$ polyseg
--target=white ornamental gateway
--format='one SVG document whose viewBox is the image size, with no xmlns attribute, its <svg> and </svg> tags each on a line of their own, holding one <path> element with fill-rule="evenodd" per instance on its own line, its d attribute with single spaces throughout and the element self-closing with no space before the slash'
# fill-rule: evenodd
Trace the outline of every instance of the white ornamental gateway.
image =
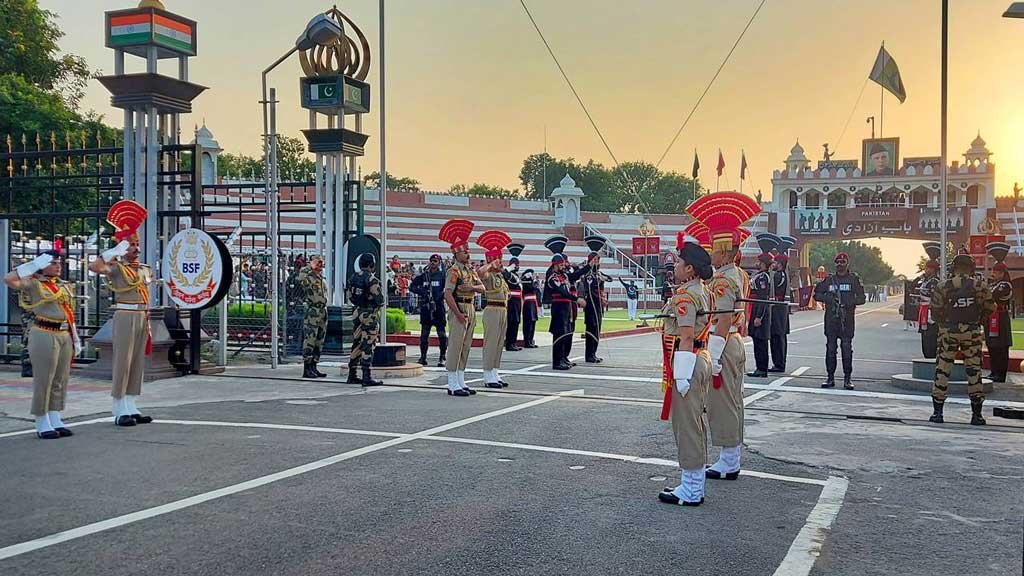
<svg viewBox="0 0 1024 576">
<path fill-rule="evenodd" d="M 231 282 L 232 273 L 230 256 L 227 249 L 219 239 L 199 229 L 189 228 L 180 231 L 169 241 L 164 250 L 163 272 L 165 290 L 171 300 L 181 309 L 196 310 L 207 308 L 217 304 L 224 297 Z"/>
</svg>

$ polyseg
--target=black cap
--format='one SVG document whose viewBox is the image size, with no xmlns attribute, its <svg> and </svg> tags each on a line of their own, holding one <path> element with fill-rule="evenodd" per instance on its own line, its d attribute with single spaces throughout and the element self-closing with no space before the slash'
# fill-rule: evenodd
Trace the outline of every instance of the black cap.
<svg viewBox="0 0 1024 576">
<path fill-rule="evenodd" d="M 358 264 L 360 268 L 368 268 L 375 267 L 376 262 L 375 257 L 372 253 L 364 253 L 359 256 L 358 260 Z"/>
</svg>

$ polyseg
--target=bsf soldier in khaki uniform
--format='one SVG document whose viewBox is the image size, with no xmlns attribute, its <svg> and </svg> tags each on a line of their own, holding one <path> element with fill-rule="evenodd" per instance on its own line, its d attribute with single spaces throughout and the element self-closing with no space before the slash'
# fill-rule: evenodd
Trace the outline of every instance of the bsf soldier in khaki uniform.
<svg viewBox="0 0 1024 576">
<path fill-rule="evenodd" d="M 322 378 L 328 375 L 319 371 L 317 365 L 320 359 L 326 335 L 327 325 L 327 295 L 326 286 L 322 273 L 324 265 L 323 256 L 315 255 L 310 258 L 309 264 L 301 269 L 296 278 L 296 285 L 301 301 L 304 306 L 303 329 L 303 359 L 304 365 L 303 378 Z"/>
<path fill-rule="evenodd" d="M 468 220 L 454 219 L 445 223 L 439 232 L 439 238 L 450 244 L 456 262 L 448 270 L 445 281 L 444 298 L 448 308 L 447 322 L 451 327 L 448 352 L 446 357 L 447 391 L 449 395 L 464 397 L 477 393 L 465 384 L 465 371 L 471 348 L 476 319 L 474 298 L 477 293 L 483 293 L 485 289 L 476 272 L 470 264 L 470 256 L 468 248 L 468 240 L 474 224 Z"/>
<path fill-rule="evenodd" d="M 73 435 L 61 420 L 72 360 L 81 348 L 75 327 L 74 296 L 68 284 L 60 280 L 61 266 L 61 254 L 57 241 L 54 249 L 46 251 L 31 261 L 6 274 L 4 281 L 9 288 L 19 291 L 21 307 L 34 314 L 33 326 L 30 330 L 28 348 L 33 368 L 33 394 L 31 413 L 35 419 L 37 438 L 54 439 Z"/>
<path fill-rule="evenodd" d="M 658 497 L 663 502 L 687 506 L 698 506 L 704 502 L 705 472 L 707 449 L 703 413 L 711 377 L 711 358 L 706 346 L 711 325 L 710 320 L 711 298 L 703 282 L 713 275 L 710 257 L 694 237 L 682 237 L 678 249 L 679 258 L 674 265 L 674 281 L 682 283 L 661 312 L 666 317 L 663 329 L 663 385 L 666 394 L 662 417 L 666 417 L 666 407 L 671 419 L 672 428 L 677 444 L 677 457 L 681 472 L 681 482 L 677 487 L 665 489 Z"/>
<path fill-rule="evenodd" d="M 380 279 L 375 276 L 375 258 L 373 254 L 364 253 L 356 260 L 360 271 L 353 276 L 348 287 L 350 301 L 355 306 L 353 339 L 349 363 L 349 371 L 347 383 L 360 383 L 363 387 L 383 385 L 381 381 L 372 380 L 371 366 L 379 333 L 380 310 L 385 305 Z M 361 367 L 362 378 L 357 378 L 357 371 Z"/>
<path fill-rule="evenodd" d="M 503 272 L 502 251 L 512 240 L 502 231 L 493 230 L 482 233 L 476 243 L 486 250 L 485 255 L 486 263 L 477 269 L 477 273 L 483 283 L 485 306 L 483 313 L 484 335 L 483 366 L 483 376 L 485 385 L 489 388 L 501 388 L 507 386 L 498 373 L 505 344 L 508 320 L 507 307 L 509 292 L 509 286 L 505 279 Z"/>
<path fill-rule="evenodd" d="M 740 471 L 740 458 L 744 434 L 743 381 L 746 356 L 743 345 L 742 332 L 745 322 L 745 306 L 739 301 L 747 297 L 744 277 L 735 262 L 745 231 L 739 227 L 760 212 L 759 204 L 748 196 L 733 192 L 720 192 L 701 197 L 687 208 L 688 213 L 708 228 L 712 245 L 711 260 L 716 271 L 708 284 L 715 310 L 739 310 L 731 314 L 716 314 L 712 320 L 713 326 L 707 343 L 712 362 L 712 385 L 707 398 L 706 409 L 713 444 L 722 448 L 718 460 L 706 470 L 706 478 L 736 480 Z"/>
<path fill-rule="evenodd" d="M 984 396 L 981 379 L 982 345 L 984 341 L 984 328 L 990 316 L 997 308 L 987 284 L 974 278 L 975 263 L 971 256 L 960 253 L 953 261 L 953 277 L 940 284 L 934 291 L 931 298 L 931 312 L 939 331 L 939 349 L 932 394 L 934 412 L 929 421 L 940 423 L 944 422 L 943 413 L 950 372 L 959 351 L 963 355 L 972 411 L 971 425 L 984 425 L 986 422 L 982 415 Z"/>
<path fill-rule="evenodd" d="M 152 417 L 142 415 L 136 405 L 143 381 L 145 356 L 151 352 L 149 325 L 149 292 L 152 281 L 152 273 L 149 267 L 139 262 L 140 248 L 139 236 L 133 233 L 114 247 L 104 252 L 88 266 L 90 271 L 107 277 L 115 302 L 113 321 L 112 363 L 113 367 L 111 396 L 114 422 L 117 426 L 128 427 L 152 422 Z"/>
</svg>

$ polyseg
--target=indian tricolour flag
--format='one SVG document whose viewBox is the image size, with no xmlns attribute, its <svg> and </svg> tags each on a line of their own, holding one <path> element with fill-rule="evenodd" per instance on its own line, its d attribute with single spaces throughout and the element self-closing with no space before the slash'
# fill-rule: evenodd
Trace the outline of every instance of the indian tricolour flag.
<svg viewBox="0 0 1024 576">
<path fill-rule="evenodd" d="M 192 34 L 191 28 L 188 24 L 173 20 L 158 14 L 154 14 L 154 29 L 156 42 L 167 47 L 188 52 L 192 52 Z"/>
<path fill-rule="evenodd" d="M 112 46 L 127 46 L 147 43 L 151 41 L 152 26 L 150 14 L 131 14 L 133 15 L 117 16 L 110 19 L 110 41 Z"/>
</svg>

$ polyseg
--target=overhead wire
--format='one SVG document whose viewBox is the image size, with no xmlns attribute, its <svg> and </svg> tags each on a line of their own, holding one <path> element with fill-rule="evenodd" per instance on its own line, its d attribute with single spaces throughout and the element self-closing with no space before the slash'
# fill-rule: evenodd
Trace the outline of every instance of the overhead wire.
<svg viewBox="0 0 1024 576">
<path fill-rule="evenodd" d="M 616 167 L 632 190 L 645 211 L 648 209 L 647 205 L 636 186 L 622 167 L 590 112 L 558 59 L 524 0 L 520 0 L 521 5 L 559 71 L 602 143 Z"/>
<path fill-rule="evenodd" d="M 668 154 L 710 90 L 735 51 L 741 41 L 767 0 L 762 0 L 753 13 L 715 73 L 688 114 L 670 142 L 666 149 L 657 162 L 655 167 L 659 168 Z"/>
<path fill-rule="evenodd" d="M 840 136 L 837 140 L 832 152 L 838 152 L 840 144 L 846 132 L 852 118 L 858 107 L 870 78 L 865 78 L 864 83 L 847 119 Z"/>
</svg>

